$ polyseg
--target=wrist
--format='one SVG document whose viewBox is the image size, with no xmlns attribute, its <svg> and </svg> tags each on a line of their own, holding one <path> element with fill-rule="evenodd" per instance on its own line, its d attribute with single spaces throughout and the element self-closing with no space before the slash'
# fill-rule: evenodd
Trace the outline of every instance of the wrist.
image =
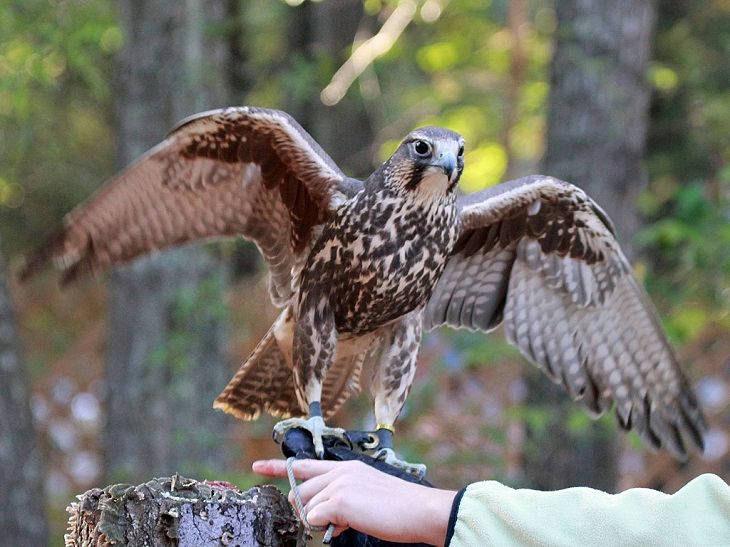
<svg viewBox="0 0 730 547">
<path fill-rule="evenodd" d="M 423 518 L 419 541 L 434 545 L 444 545 L 452 506 L 457 492 L 453 491 L 425 487 L 421 487 L 424 491 L 421 499 L 423 500 L 421 508 Z"/>
</svg>

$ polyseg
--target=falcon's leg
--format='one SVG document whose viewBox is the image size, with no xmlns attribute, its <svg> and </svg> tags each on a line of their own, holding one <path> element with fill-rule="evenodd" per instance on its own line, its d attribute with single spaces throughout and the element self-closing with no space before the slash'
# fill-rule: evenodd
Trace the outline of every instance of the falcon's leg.
<svg viewBox="0 0 730 547">
<path fill-rule="evenodd" d="M 334 436 L 346 442 L 345 431 L 340 428 L 331 428 L 325 425 L 320 406 L 322 387 L 327 371 L 335 356 L 337 335 L 334 325 L 334 318 L 324 305 L 320 305 L 316 311 L 313 307 L 301 316 L 296 325 L 293 340 L 293 351 L 294 379 L 298 397 L 309 410 L 309 419 L 292 418 L 281 421 L 275 425 L 273 435 L 276 442 L 281 443 L 287 431 L 294 428 L 303 428 L 311 433 L 316 453 L 320 458 L 324 456 L 323 436 Z"/>
<path fill-rule="evenodd" d="M 419 310 L 408 315 L 397 323 L 389 327 L 390 333 L 386 338 L 390 345 L 383 348 L 379 364 L 376 367 L 371 389 L 374 400 L 374 411 L 377 424 L 375 433 L 379 442 L 373 456 L 407 472 L 422 478 L 427 471 L 424 464 L 412 464 L 397 457 L 393 449 L 394 423 L 401 411 L 411 386 L 416 368 L 416 361 L 421 335 L 421 319 L 423 313 Z"/>
</svg>

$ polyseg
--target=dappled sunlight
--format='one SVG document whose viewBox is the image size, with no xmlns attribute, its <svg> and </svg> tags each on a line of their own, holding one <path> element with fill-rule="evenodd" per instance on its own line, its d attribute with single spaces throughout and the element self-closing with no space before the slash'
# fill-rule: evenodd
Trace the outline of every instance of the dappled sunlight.
<svg viewBox="0 0 730 547">
<path fill-rule="evenodd" d="M 472 192 L 480 190 L 498 183 L 502 181 L 507 167 L 507 155 L 505 149 L 497 143 L 486 143 L 481 145 L 476 149 L 465 154 L 465 163 L 467 166 L 460 182 L 461 188 L 468 192 Z"/>
<path fill-rule="evenodd" d="M 554 4 L 545 0 L 526 1 L 520 14 L 511 2 L 464 2 L 441 0 L 364 0 L 355 4 L 351 35 L 323 15 L 340 1 L 253 0 L 227 3 L 225 16 L 200 35 L 221 45 L 201 50 L 207 68 L 225 56 L 225 78 L 202 70 L 202 91 L 187 103 L 200 110 L 231 104 L 253 104 L 289 111 L 347 174 L 366 174 L 392 154 L 408 131 L 423 125 L 444 126 L 465 136 L 461 191 L 475 193 L 507 179 L 540 172 L 548 142 L 549 75 L 558 23 Z M 114 4 L 104 0 L 18 2 L 0 10 L 0 243 L 7 262 L 30 390 L 29 401 L 38 436 L 53 531 L 60 538 L 65 504 L 76 494 L 106 482 L 102 444 L 113 386 L 104 381 L 104 362 L 110 343 L 108 273 L 59 289 L 56 273 L 44 273 L 22 285 L 15 279 L 25 257 L 62 223 L 63 216 L 114 174 L 121 121 L 161 140 L 170 128 L 140 119 L 121 120 L 119 101 L 129 77 L 115 56 L 133 44 L 122 30 Z M 632 269 L 658 309 L 658 321 L 674 348 L 708 418 L 706 452 L 680 464 L 665 452 L 651 453 L 636 433 L 619 433 L 618 490 L 640 485 L 673 492 L 699 473 L 711 472 L 730 479 L 730 144 L 730 96 L 727 91 L 730 11 L 727 0 L 713 0 L 696 11 L 684 0 L 672 9 L 660 10 L 652 56 L 647 73 L 631 75 L 651 92 L 646 146 L 626 147 L 649 182 L 635 202 L 642 220 L 622 244 L 633 245 Z M 489 334 L 441 329 L 424 335 L 414 383 L 396 428 L 395 449 L 407 461 L 426 463 L 433 484 L 456 490 L 468 482 L 494 478 L 513 485 L 525 485 L 528 430 L 547 430 L 552 415 L 544 406 L 527 404 L 529 364 L 498 330 Z M 207 305 L 215 308 L 219 340 L 226 339 L 226 374 L 234 375 L 278 316 L 267 289 L 268 276 L 252 244 L 226 244 L 207 247 L 227 270 L 222 299 L 209 291 L 183 302 L 162 324 L 202 317 Z M 276 419 L 265 415 L 250 423 L 225 415 L 226 442 L 212 445 L 209 452 L 228 456 L 227 463 L 200 469 L 205 478 L 228 480 L 245 487 L 261 481 L 249 471 L 252 460 L 280 456 L 270 434 Z M 175 375 L 189 365 L 210 379 L 216 370 L 173 340 L 145 363 L 151 368 L 169 356 L 182 363 L 160 381 L 159 390 L 173 390 Z M 614 408 L 594 422 L 579 403 L 572 405 L 561 427 L 576 436 L 619 431 Z M 365 430 L 376 425 L 366 377 L 362 389 L 333 419 L 331 424 Z M 183 75 L 151 67 L 136 99 L 146 105 L 158 79 L 168 78 L 187 90 Z M 587 141 L 584 151 L 565 161 L 618 160 L 616 150 L 595 151 Z M 125 206 L 137 211 L 149 197 L 140 191 Z M 289 199 L 305 203 L 312 195 L 298 189 Z M 178 431 L 177 445 L 160 451 L 179 450 L 188 432 Z M 185 384 L 186 401 L 199 396 L 192 384 Z M 100 243 L 90 238 L 84 251 L 98 252 Z M 578 123 L 591 128 L 597 118 L 588 115 Z M 218 83 L 226 89 L 219 96 L 211 91 Z M 159 409 L 144 408 L 150 421 Z M 334 213 L 322 208 L 318 222 Z M 632 190 L 641 180 L 625 181 Z M 143 419 L 138 428 L 152 429 Z M 573 180 L 581 187 L 591 180 Z"/>
</svg>

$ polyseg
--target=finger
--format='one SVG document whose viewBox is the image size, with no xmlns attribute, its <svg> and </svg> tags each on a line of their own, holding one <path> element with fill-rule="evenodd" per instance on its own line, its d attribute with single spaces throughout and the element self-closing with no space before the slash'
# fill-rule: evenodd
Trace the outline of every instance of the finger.
<svg viewBox="0 0 730 547">
<path fill-rule="evenodd" d="M 348 529 L 350 527 L 344 526 L 339 526 L 335 525 L 334 529 L 330 537 L 334 538 L 338 537 L 341 533 Z M 326 525 L 321 525 L 327 527 L 328 530 L 330 528 L 328 527 L 334 523 L 329 523 Z M 350 542 L 346 544 L 349 545 L 354 544 Z M 371 544 L 366 544 L 369 545 Z"/>
<path fill-rule="evenodd" d="M 293 469 L 295 478 L 299 480 L 306 480 L 325 473 L 333 469 L 342 464 L 342 462 L 306 459 L 293 461 Z M 260 460 L 253 463 L 252 470 L 257 473 L 267 476 L 276 477 L 287 477 L 285 460 Z"/>
<path fill-rule="evenodd" d="M 288 497 L 290 503 L 297 513 L 300 519 L 306 519 L 310 525 L 318 526 L 321 524 L 315 524 L 309 521 L 309 515 L 310 513 L 316 505 L 326 502 L 332 492 L 332 488 L 328 488 L 329 485 L 325 483 L 323 489 L 317 490 L 311 498 L 303 499 L 300 494 L 300 498 L 303 515 L 298 512 L 298 504 L 295 503 L 294 496 L 294 492 L 290 490 Z M 326 524 L 333 522 L 328 520 Z M 316 480 L 319 478 L 314 478 L 310 480 Z M 308 481 L 302 484 L 306 484 L 310 481 Z"/>
<path fill-rule="evenodd" d="M 331 498 L 319 500 L 310 507 L 305 508 L 306 517 L 310 525 L 315 526 L 326 526 L 331 523 L 336 525 L 336 529 L 341 531 L 349 527 L 349 522 L 341 510 L 341 507 Z"/>
<path fill-rule="evenodd" d="M 315 495 L 327 487 L 327 486 L 332 480 L 332 476 L 328 473 L 311 478 L 300 484 L 298 488 L 299 495 L 303 505 L 306 505 L 311 499 Z M 290 502 L 293 504 L 293 492 L 290 492 L 289 497 Z"/>
<path fill-rule="evenodd" d="M 310 513 L 316 510 L 315 514 L 319 514 L 323 511 L 331 511 L 336 510 L 337 514 L 329 514 L 325 517 L 332 523 L 346 525 L 346 524 L 333 519 L 341 517 L 345 508 L 343 503 L 341 502 L 342 498 L 339 486 L 331 483 L 326 483 L 323 488 L 314 493 L 308 501 L 303 503 L 305 512 L 309 518 Z"/>
<path fill-rule="evenodd" d="M 261 460 L 253 462 L 252 467 L 253 472 L 266 476 L 273 477 L 280 477 L 285 478 L 287 475 L 285 460 L 279 460 L 273 459 L 271 460 Z"/>
<path fill-rule="evenodd" d="M 336 537 L 340 535 L 343 532 L 348 529 L 348 527 L 342 526 L 335 526 L 335 529 L 332 535 L 332 537 Z"/>
</svg>

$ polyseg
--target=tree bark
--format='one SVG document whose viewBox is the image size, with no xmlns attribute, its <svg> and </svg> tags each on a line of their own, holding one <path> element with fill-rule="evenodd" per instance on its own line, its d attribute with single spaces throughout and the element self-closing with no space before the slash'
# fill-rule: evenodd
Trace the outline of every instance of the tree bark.
<svg viewBox="0 0 730 547">
<path fill-rule="evenodd" d="M 195 473 L 224 466 L 226 459 L 225 441 L 226 419 L 212 410 L 212 401 L 225 384 L 229 371 L 225 356 L 225 316 L 222 298 L 228 275 L 222 262 L 201 247 L 180 249 L 138 262 L 113 272 L 106 369 L 108 419 L 103 444 L 105 471 L 110 480 L 138 481 L 148 474 Z M 181 118 L 198 111 L 216 107 L 227 101 L 227 90 L 223 87 L 227 45 L 224 38 L 211 31 L 212 26 L 221 22 L 226 13 L 224 0 L 206 1 L 199 0 L 171 3 L 160 0 L 123 0 L 120 4 L 120 22 L 126 42 L 119 56 L 117 86 L 120 165 L 125 165 L 162 139 L 167 131 Z"/>
<path fill-rule="evenodd" d="M 556 48 L 551 68 L 551 84 L 547 130 L 547 149 L 542 164 L 544 173 L 566 179 L 585 189 L 608 213 L 614 222 L 623 248 L 631 254 L 631 239 L 640 224 L 635 200 L 648 181 L 644 163 L 649 111 L 650 92 L 646 78 L 651 52 L 651 43 L 656 15 L 654 0 L 619 0 L 611 3 L 598 0 L 558 0 L 557 5 L 558 24 Z"/>
<path fill-rule="evenodd" d="M 234 545 L 242 547 L 266 546 L 275 547 L 294 546 L 297 540 L 298 522 L 286 498 L 276 487 L 268 485 L 254 487 L 244 493 L 229 484 L 201 482 L 176 475 L 170 478 L 154 479 L 137 486 L 122 484 L 89 490 L 68 506 L 68 531 L 64 538 L 66 547 L 95 547 L 99 545 L 117 544 L 130 546 L 215 547 L 223 545 Z"/>
<path fill-rule="evenodd" d="M 22 360 L 15 316 L 6 277 L 4 258 L 0 250 L 0 537 L 7 545 L 46 545 L 48 540 L 43 490 L 43 468 L 29 402 L 30 396 Z"/>
<path fill-rule="evenodd" d="M 585 189 L 607 212 L 614 222 L 623 248 L 631 255 L 631 237 L 639 226 L 635 200 L 647 181 L 643 165 L 649 106 L 649 91 L 645 77 L 648 66 L 656 8 L 652 0 L 619 0 L 612 2 L 597 0 L 557 0 L 558 27 L 554 58 L 552 63 L 546 152 L 541 172 L 572 182 Z M 540 408 L 549 417 L 546 428 L 528 428 L 529 441 L 525 454 L 525 471 L 528 484 L 534 488 L 553 489 L 576 485 L 586 485 L 610 491 L 616 486 L 618 449 L 614 429 L 593 425 L 584 431 L 570 432 L 567 425 L 569 413 L 576 409 L 563 390 L 553 385 L 535 370 L 528 377 L 528 405 Z"/>
<path fill-rule="evenodd" d="M 363 19 L 363 9 L 361 0 L 341 0 L 337 2 L 306 2 L 291 10 L 289 37 L 289 48 L 295 63 L 308 63 L 316 75 L 311 84 L 288 92 L 286 108 L 316 139 L 322 146 L 350 176 L 368 176 L 372 171 L 372 157 L 362 152 L 370 150 L 374 133 L 363 102 L 355 90 L 350 90 L 344 99 L 334 106 L 325 106 L 319 98 L 320 93 L 334 73 L 348 57 L 354 38 Z"/>
</svg>

